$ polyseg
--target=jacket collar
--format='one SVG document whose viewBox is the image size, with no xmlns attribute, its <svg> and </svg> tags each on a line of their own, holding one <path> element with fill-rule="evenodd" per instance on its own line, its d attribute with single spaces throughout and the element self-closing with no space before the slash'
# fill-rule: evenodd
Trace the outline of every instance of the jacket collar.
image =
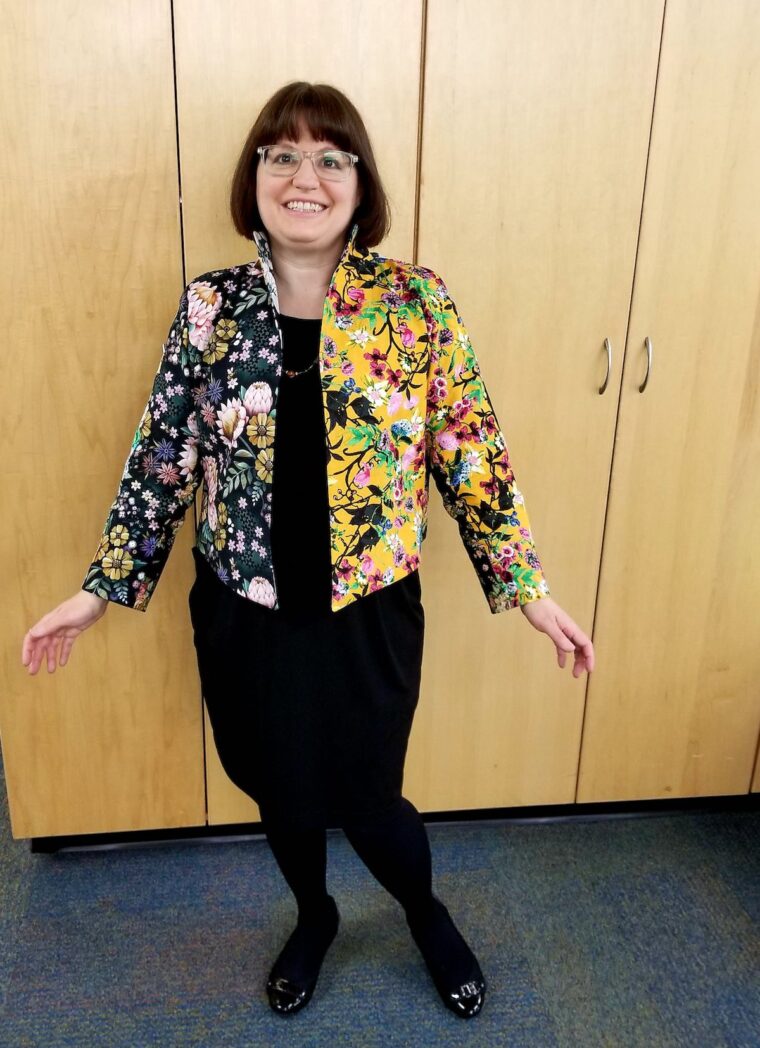
<svg viewBox="0 0 760 1048">
<path fill-rule="evenodd" d="M 269 238 L 265 232 L 259 231 L 253 231 L 253 237 L 257 248 L 263 276 L 267 288 L 276 311 L 280 312 L 276 282 L 274 275 Z M 336 271 L 340 268 L 350 255 L 355 254 L 357 249 L 356 240 L 359 227 L 358 223 L 354 222 L 340 258 L 336 267 Z"/>
</svg>

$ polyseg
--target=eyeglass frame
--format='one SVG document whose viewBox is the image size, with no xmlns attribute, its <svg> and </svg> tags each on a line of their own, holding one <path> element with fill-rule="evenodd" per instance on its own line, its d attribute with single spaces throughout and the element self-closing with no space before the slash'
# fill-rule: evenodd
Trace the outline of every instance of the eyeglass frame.
<svg viewBox="0 0 760 1048">
<path fill-rule="evenodd" d="M 326 147 L 316 150 L 302 150 L 297 147 L 290 147 L 290 152 L 298 153 L 300 157 L 298 166 L 294 172 L 285 172 L 281 174 L 265 167 L 266 172 L 276 177 L 295 177 L 306 158 L 312 159 L 312 166 L 318 178 L 324 178 L 316 168 L 312 158 L 318 155 L 333 152 L 342 152 L 351 159 L 351 167 L 343 179 L 326 179 L 330 181 L 346 181 L 357 164 L 360 160 L 359 156 L 349 151 L 333 147 Z M 266 160 L 265 153 L 268 149 L 277 148 L 277 143 L 268 146 L 261 145 L 257 147 L 257 151 L 264 165 Z"/>
</svg>

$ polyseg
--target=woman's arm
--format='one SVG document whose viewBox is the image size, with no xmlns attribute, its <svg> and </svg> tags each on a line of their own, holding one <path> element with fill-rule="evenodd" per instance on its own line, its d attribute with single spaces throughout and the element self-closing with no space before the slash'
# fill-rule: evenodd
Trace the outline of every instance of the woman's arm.
<svg viewBox="0 0 760 1048">
<path fill-rule="evenodd" d="M 148 401 L 136 430 L 113 503 L 108 513 L 97 550 L 81 588 L 106 600 L 142 611 L 146 609 L 201 478 L 198 457 L 198 431 L 195 396 L 202 379 L 199 352 L 192 343 L 193 287 L 191 283 L 182 293 L 178 310 L 162 349 L 161 359 Z"/>
<path fill-rule="evenodd" d="M 594 652 L 591 640 L 552 598 L 535 546 L 524 498 L 517 485 L 503 432 L 500 426 L 464 322 L 443 280 L 431 270 L 423 270 L 425 299 L 433 327 L 426 421 L 426 435 L 431 471 L 448 513 L 454 518 L 493 614 L 518 606 L 534 628 L 547 634 L 555 645 L 559 667 L 564 668 L 568 653 L 574 653 L 573 677 L 594 669 Z"/>
<path fill-rule="evenodd" d="M 523 496 L 518 487 L 505 441 L 465 324 L 443 280 L 431 270 L 422 270 L 428 275 L 424 282 L 424 295 L 432 325 L 431 351 L 426 414 L 426 438 L 431 471 L 447 512 L 456 520 L 463 541 L 493 614 L 549 596 L 549 590 L 536 549 Z"/>
</svg>

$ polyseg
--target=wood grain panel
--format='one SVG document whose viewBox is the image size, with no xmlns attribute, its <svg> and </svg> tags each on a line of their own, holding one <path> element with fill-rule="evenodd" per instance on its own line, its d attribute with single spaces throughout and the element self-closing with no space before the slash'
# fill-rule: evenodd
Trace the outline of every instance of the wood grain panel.
<svg viewBox="0 0 760 1048">
<path fill-rule="evenodd" d="M 428 6 L 418 261 L 442 274 L 468 328 L 505 437 L 553 598 L 587 631 L 591 632 L 620 383 L 621 363 L 633 277 L 662 18 L 662 3 L 621 0 L 612 3 L 437 0 Z M 518 609 L 491 616 L 451 519 L 432 490 L 430 523 L 422 571 L 428 630 L 421 705 L 410 745 L 408 785 L 416 804 L 426 810 L 573 802 L 587 680 L 558 669 L 554 644 L 531 627 Z M 615 351 L 607 393 L 598 395 L 606 370 L 605 336 Z"/>
<path fill-rule="evenodd" d="M 3 2 L 0 73 L 3 99 L 2 206 L 4 286 L 11 292 L 8 341 L 12 365 L 5 368 L 6 442 L 1 466 L 6 526 L 0 537 L 5 599 L 0 610 L 4 648 L 0 721 L 13 836 L 24 837 L 192 825 L 204 822 L 202 719 L 186 600 L 192 569 L 188 531 L 182 533 L 147 614 L 111 605 L 102 621 L 77 640 L 68 665 L 49 675 L 44 664 L 34 678 L 21 663 L 21 643 L 26 630 L 49 610 L 78 591 L 95 550 L 183 288 L 179 214 L 170 9 L 168 0 L 50 3 L 39 0 L 21 5 Z"/>
<path fill-rule="evenodd" d="M 742 794 L 750 789 L 760 723 L 760 650 L 756 641 L 760 609 L 760 557 L 757 540 L 760 511 L 760 410 L 757 399 L 760 376 L 760 215 L 760 7 L 751 0 L 668 1 L 634 297 L 626 357 L 597 615 L 598 668 L 590 682 L 578 795 L 580 801 Z M 652 370 L 644 393 L 638 391 L 646 372 L 645 337 L 652 338 Z"/>
</svg>

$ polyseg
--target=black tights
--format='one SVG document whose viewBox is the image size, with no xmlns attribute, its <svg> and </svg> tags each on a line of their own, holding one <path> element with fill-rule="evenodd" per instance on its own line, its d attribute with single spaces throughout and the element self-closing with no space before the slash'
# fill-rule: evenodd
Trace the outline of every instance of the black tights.
<svg viewBox="0 0 760 1048">
<path fill-rule="evenodd" d="M 429 912 L 433 902 L 431 852 L 426 829 L 421 815 L 410 801 L 402 797 L 396 807 L 380 818 L 366 824 L 344 824 L 342 828 L 353 848 L 376 879 L 402 906 L 408 916 L 422 915 Z M 299 916 L 303 917 L 323 909 L 327 898 L 326 877 L 327 846 L 325 829 L 296 830 L 263 820 L 263 827 L 276 861 L 298 904 Z"/>
<path fill-rule="evenodd" d="M 365 824 L 343 824 L 343 830 L 354 849 L 377 880 L 403 907 L 414 939 L 434 976 L 453 989 L 482 975 L 477 960 L 454 923 L 445 905 L 432 892 L 431 853 L 426 829 L 420 814 L 411 802 L 402 797 L 396 806 L 385 815 Z M 326 885 L 326 829 L 294 830 L 262 822 L 276 860 L 298 903 L 298 924 L 272 970 L 299 983 L 314 976 L 337 929 L 334 904 L 328 896 Z"/>
</svg>

